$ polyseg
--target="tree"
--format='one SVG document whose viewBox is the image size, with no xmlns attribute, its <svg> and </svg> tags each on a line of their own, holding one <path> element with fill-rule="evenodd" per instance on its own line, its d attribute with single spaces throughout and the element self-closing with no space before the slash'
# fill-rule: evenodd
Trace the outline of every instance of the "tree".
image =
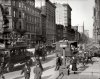
<svg viewBox="0 0 100 79">
<path fill-rule="evenodd" d="M 79 43 L 83 43 L 81 44 L 85 43 L 88 43 L 89 41 L 89 37 L 88 37 L 84 34 L 82 33 L 80 34 Z"/>
</svg>

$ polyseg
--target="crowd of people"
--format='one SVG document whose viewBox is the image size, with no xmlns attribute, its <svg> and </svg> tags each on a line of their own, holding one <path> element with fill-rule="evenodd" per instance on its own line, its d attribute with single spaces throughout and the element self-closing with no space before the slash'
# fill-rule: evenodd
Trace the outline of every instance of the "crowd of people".
<svg viewBox="0 0 100 79">
<path fill-rule="evenodd" d="M 43 73 L 43 68 L 41 68 L 40 63 L 39 61 L 38 64 L 37 62 L 34 69 L 33 70 L 34 75 L 35 73 L 34 78 L 35 79 L 41 79 L 42 71 Z M 30 75 L 31 69 L 30 67 L 26 62 L 21 72 L 21 75 L 24 74 L 25 79 L 30 79 Z"/>
<path fill-rule="evenodd" d="M 45 61 L 46 60 L 46 56 L 52 52 L 56 51 L 55 50 L 55 47 L 49 45 L 45 45 L 41 44 L 43 45 L 39 45 L 35 47 L 35 51 L 34 55 L 35 61 L 35 67 L 33 71 L 35 75 L 34 78 L 35 79 L 41 79 L 41 75 L 42 75 L 44 69 L 43 68 L 40 57 L 42 57 L 42 60 Z M 76 71 L 78 70 L 77 67 L 77 63 L 78 65 L 80 59 L 81 57 L 81 61 L 82 59 L 83 58 L 87 59 L 84 57 L 88 57 L 88 59 L 91 59 L 91 56 L 88 55 L 89 56 L 86 56 L 87 54 L 85 52 L 83 57 L 79 56 L 78 53 L 79 55 L 79 51 L 75 51 L 73 50 L 75 49 L 76 50 L 76 48 L 75 48 L 72 48 L 71 52 L 72 50 L 73 54 L 76 54 L 70 57 L 67 57 L 66 55 L 65 59 L 66 67 L 68 70 L 68 76 L 70 71 L 70 70 L 74 71 L 74 74 L 76 74 Z M 31 69 L 29 63 L 30 62 L 26 62 L 23 69 L 22 70 L 21 74 L 24 74 L 25 79 L 30 79 L 30 73 Z M 63 61 L 63 56 L 58 54 L 57 55 L 56 61 L 56 65 L 55 69 L 56 71 L 59 70 L 60 71 L 63 66 L 64 62 Z M 3 73 L 4 72 L 0 71 L 0 77 L 1 75 L 3 79 L 4 79 Z M 63 74 L 64 73 L 60 73 L 59 75 Z M 85 63 L 84 62 L 84 61 L 81 62 Z M 0 70 L 2 70 L 1 68 Z"/>
</svg>

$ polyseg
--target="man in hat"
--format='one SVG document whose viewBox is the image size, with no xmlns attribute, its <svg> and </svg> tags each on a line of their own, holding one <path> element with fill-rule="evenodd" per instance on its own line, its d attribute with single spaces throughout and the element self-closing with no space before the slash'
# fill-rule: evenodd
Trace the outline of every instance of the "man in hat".
<svg viewBox="0 0 100 79">
<path fill-rule="evenodd" d="M 58 54 L 57 57 L 56 62 L 56 66 L 55 70 L 59 70 L 59 69 L 62 64 L 62 59 Z"/>
<path fill-rule="evenodd" d="M 37 63 L 36 66 L 33 71 L 35 75 L 34 78 L 35 79 L 41 79 L 42 71 L 42 70 L 39 65 L 39 63 Z"/>
<path fill-rule="evenodd" d="M 72 65 L 72 69 L 74 72 L 74 74 L 76 74 L 77 68 L 77 58 L 75 57 L 73 57 Z"/>
</svg>

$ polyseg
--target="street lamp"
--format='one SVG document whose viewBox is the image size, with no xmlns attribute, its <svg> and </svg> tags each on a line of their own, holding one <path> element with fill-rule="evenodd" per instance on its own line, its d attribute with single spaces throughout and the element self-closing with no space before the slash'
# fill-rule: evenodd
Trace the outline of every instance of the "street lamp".
<svg viewBox="0 0 100 79">
<path fill-rule="evenodd" d="M 61 41 L 63 42 L 59 42 L 61 43 L 60 46 L 62 49 L 63 47 L 63 65 L 66 66 L 65 59 L 65 49 L 67 46 L 67 42 L 65 41 Z"/>
<path fill-rule="evenodd" d="M 63 48 L 63 66 L 60 67 L 60 72 L 61 72 L 65 75 L 69 75 L 70 72 L 69 71 L 68 67 L 66 65 L 65 52 L 66 54 L 65 49 L 67 46 L 68 48 L 68 40 L 64 40 L 60 42 L 60 47 Z"/>
</svg>

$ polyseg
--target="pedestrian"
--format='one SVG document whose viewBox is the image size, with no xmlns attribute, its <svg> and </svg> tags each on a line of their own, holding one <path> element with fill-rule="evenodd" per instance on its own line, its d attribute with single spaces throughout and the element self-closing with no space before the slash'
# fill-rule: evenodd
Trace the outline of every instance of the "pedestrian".
<svg viewBox="0 0 100 79">
<path fill-rule="evenodd" d="M 75 75 L 76 74 L 77 68 L 77 60 L 74 56 L 72 62 L 72 72 L 73 70 Z"/>
<path fill-rule="evenodd" d="M 0 67 L 0 79 L 3 78 L 1 79 L 5 79 L 4 74 L 3 76 L 3 72 L 2 65 Z"/>
<path fill-rule="evenodd" d="M 30 79 L 30 74 L 31 70 L 30 67 L 25 64 L 24 68 L 22 70 L 21 74 L 23 74 L 24 72 L 25 79 Z"/>
<path fill-rule="evenodd" d="M 55 70 L 59 70 L 59 69 L 62 64 L 62 59 L 58 54 L 57 57 L 56 62 L 56 66 Z"/>
<path fill-rule="evenodd" d="M 36 59 L 36 64 L 37 62 L 42 70 L 43 70 L 43 66 L 42 66 L 40 58 L 37 56 Z"/>
<path fill-rule="evenodd" d="M 36 66 L 33 71 L 35 75 L 34 74 L 34 79 L 41 79 L 42 72 L 43 72 L 38 63 L 37 62 Z"/>
</svg>

